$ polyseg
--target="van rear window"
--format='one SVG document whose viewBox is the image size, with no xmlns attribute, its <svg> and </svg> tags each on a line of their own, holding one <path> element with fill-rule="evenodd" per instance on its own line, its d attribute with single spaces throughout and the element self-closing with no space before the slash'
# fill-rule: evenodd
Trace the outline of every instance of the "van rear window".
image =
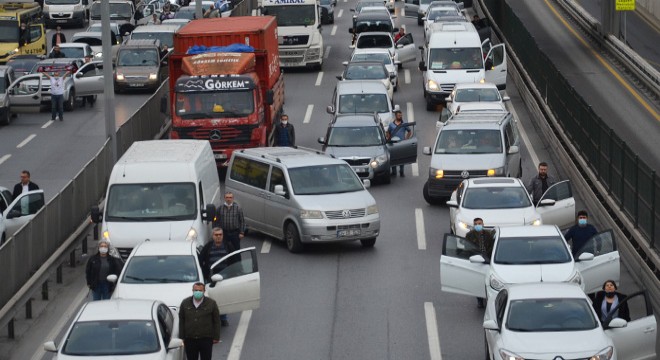
<svg viewBox="0 0 660 360">
<path fill-rule="evenodd" d="M 266 189 L 267 177 L 268 177 L 269 165 L 258 161 L 239 157 L 235 157 L 232 164 L 230 179 L 252 186 L 262 189 Z"/>
</svg>

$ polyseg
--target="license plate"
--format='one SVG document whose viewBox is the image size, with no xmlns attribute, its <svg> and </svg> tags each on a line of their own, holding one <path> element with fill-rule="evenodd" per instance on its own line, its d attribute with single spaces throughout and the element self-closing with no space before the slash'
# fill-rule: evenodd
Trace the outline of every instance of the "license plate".
<svg viewBox="0 0 660 360">
<path fill-rule="evenodd" d="M 65 23 L 68 21 L 64 19 L 65 20 L 56 20 L 56 23 Z"/>
<path fill-rule="evenodd" d="M 144 85 L 145 84 L 135 83 L 129 83 L 129 86 L 132 87 L 143 87 Z"/>
<path fill-rule="evenodd" d="M 354 167 L 354 171 L 357 173 L 367 173 L 369 172 L 368 167 Z"/>
<path fill-rule="evenodd" d="M 215 159 L 227 159 L 227 155 L 222 153 L 218 153 L 220 154 L 214 154 Z"/>
<path fill-rule="evenodd" d="M 337 231 L 337 237 L 344 237 L 357 236 L 361 235 L 361 230 L 359 229 L 349 229 L 347 230 L 341 230 Z"/>
</svg>

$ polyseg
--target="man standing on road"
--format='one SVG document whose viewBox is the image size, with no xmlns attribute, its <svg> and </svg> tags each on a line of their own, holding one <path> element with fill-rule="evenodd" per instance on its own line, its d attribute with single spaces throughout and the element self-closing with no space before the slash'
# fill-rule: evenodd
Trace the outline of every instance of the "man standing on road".
<svg viewBox="0 0 660 360">
<path fill-rule="evenodd" d="M 51 105 L 52 115 L 52 121 L 58 120 L 63 122 L 63 104 L 64 84 L 66 77 L 70 74 L 68 70 L 61 77 L 59 71 L 55 71 L 52 76 L 45 72 L 42 73 L 50 80 Z"/>
<path fill-rule="evenodd" d="M 579 255 L 578 251 L 582 249 L 585 244 L 594 236 L 599 232 L 594 225 L 588 223 L 588 213 L 584 209 L 577 212 L 577 224 L 571 227 L 566 233 L 564 237 L 567 242 L 570 241 L 572 242 L 571 250 L 574 257 L 580 256 Z M 585 251 L 595 253 L 601 248 L 592 248 Z"/>
<path fill-rule="evenodd" d="M 49 58 L 53 59 L 58 58 L 65 58 L 66 56 L 65 54 L 61 52 L 61 49 L 59 45 L 53 45 L 53 47 L 51 53 L 49 54 Z"/>
<path fill-rule="evenodd" d="M 218 308 L 216 302 L 212 299 L 204 296 L 205 286 L 202 282 L 198 282 L 193 285 L 193 295 L 184 299 L 181 304 L 179 310 L 179 336 L 183 339 L 187 360 L 211 360 L 213 344 L 220 342 L 220 317 Z"/>
<path fill-rule="evenodd" d="M 98 253 L 89 258 L 86 267 L 86 278 L 87 284 L 93 295 L 93 300 L 104 300 L 109 299 L 114 289 L 114 283 L 107 281 L 107 276 L 113 274 L 119 276 L 123 267 L 123 261 L 119 258 L 109 255 L 109 242 L 106 240 L 99 240 Z"/>
<path fill-rule="evenodd" d="M 231 245 L 223 241 L 224 234 L 222 229 L 218 227 L 214 227 L 212 231 L 212 241 L 207 243 L 198 254 L 199 261 L 204 275 L 205 282 L 207 283 L 211 282 L 211 266 L 216 262 L 232 252 Z M 220 314 L 221 326 L 225 327 L 229 325 L 227 314 Z M 219 268 L 214 269 L 216 274 L 223 269 L 223 265 L 219 265 Z"/>
<path fill-rule="evenodd" d="M 39 189 L 38 185 L 30 180 L 30 172 L 27 170 L 23 170 L 20 175 L 20 182 L 15 185 L 12 194 L 14 200 L 23 193 Z"/>
<path fill-rule="evenodd" d="M 473 229 L 469 231 L 466 235 L 466 240 L 478 246 L 480 252 L 485 259 L 490 259 L 493 250 L 494 244 L 494 232 L 483 229 L 483 219 L 479 218 L 475 218 L 473 221 Z M 477 298 L 477 304 L 479 308 L 483 308 L 485 304 L 484 298 Z"/>
<path fill-rule="evenodd" d="M 275 127 L 273 137 L 274 135 L 274 140 L 275 146 L 284 147 L 288 146 L 291 147 L 295 146 L 295 130 L 293 125 L 288 122 L 289 118 L 285 113 L 281 115 L 280 123 Z"/>
<path fill-rule="evenodd" d="M 411 130 L 407 127 L 403 126 L 404 122 L 403 117 L 401 110 L 398 109 L 394 111 L 395 117 L 394 121 L 389 124 L 386 135 L 388 142 L 394 137 L 398 137 L 400 142 L 400 140 L 409 139 L 411 135 Z M 399 165 L 399 174 L 402 178 L 405 176 L 404 171 L 404 165 Z M 396 176 L 396 168 L 394 165 L 391 169 L 391 176 Z"/>
<path fill-rule="evenodd" d="M 221 227 L 224 231 L 224 238 L 230 243 L 229 246 L 235 251 L 240 249 L 240 240 L 244 237 L 245 229 L 245 223 L 242 209 L 238 204 L 234 202 L 234 194 L 230 192 L 226 192 L 224 197 L 225 201 L 216 211 L 218 219 L 218 223 L 213 225 Z"/>
<path fill-rule="evenodd" d="M 56 28 L 56 32 L 53 34 L 51 43 L 51 47 L 55 47 L 56 45 L 58 46 L 66 42 L 66 38 L 64 34 L 61 31 L 61 26 L 58 25 Z"/>
<path fill-rule="evenodd" d="M 537 205 L 543 195 L 547 190 L 551 186 L 557 182 L 552 176 L 548 175 L 548 165 L 545 161 L 538 164 L 538 174 L 532 177 L 526 187 L 527 191 L 532 195 L 534 205 Z"/>
</svg>

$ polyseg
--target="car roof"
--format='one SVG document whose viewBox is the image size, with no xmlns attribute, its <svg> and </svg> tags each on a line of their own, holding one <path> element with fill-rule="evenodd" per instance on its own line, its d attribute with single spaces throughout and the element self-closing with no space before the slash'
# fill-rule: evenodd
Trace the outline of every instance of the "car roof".
<svg viewBox="0 0 660 360">
<path fill-rule="evenodd" d="M 52 58 L 48 59 L 40 60 L 37 64 L 37 66 L 60 65 L 70 65 L 77 62 L 80 59 L 72 58 Z"/>
<path fill-rule="evenodd" d="M 153 320 L 152 313 L 153 306 L 159 303 L 155 300 L 113 299 L 112 300 L 96 301 L 87 302 L 80 311 L 77 322 L 86 321 L 99 321 L 122 320 Z"/>
<path fill-rule="evenodd" d="M 482 178 L 472 178 L 468 179 L 469 187 L 474 187 L 478 188 L 487 187 L 518 187 L 522 186 L 519 180 L 515 178 L 495 177 L 486 177 Z"/>
<path fill-rule="evenodd" d="M 383 93 L 388 94 L 387 90 L 385 86 L 381 80 L 362 80 L 358 81 L 339 81 L 337 84 L 337 94 L 355 94 L 366 93 L 364 94 Z"/>
<path fill-rule="evenodd" d="M 440 131 L 451 130 L 499 130 L 501 126 L 498 121 L 475 121 L 451 119 L 443 124 Z M 466 114 L 473 115 L 470 112 Z M 472 113 L 477 114 L 479 113 Z"/>
<path fill-rule="evenodd" d="M 102 34 L 101 32 L 97 32 L 91 31 L 92 32 L 85 31 L 83 32 L 77 32 L 72 35 L 72 39 L 89 38 L 93 38 L 98 39 L 102 38 Z M 69 43 L 63 43 L 65 44 L 61 44 L 61 45 L 65 45 Z"/>
<path fill-rule="evenodd" d="M 445 124 L 445 126 L 454 125 L 458 123 L 466 124 L 470 123 L 489 124 L 501 125 L 507 118 L 511 116 L 510 112 L 497 110 L 495 111 L 488 111 L 484 110 L 479 112 L 467 112 L 463 113 L 459 112 L 451 117 Z"/>
<path fill-rule="evenodd" d="M 563 236 L 561 232 L 556 225 L 540 225 L 538 226 L 506 226 L 498 228 L 498 234 L 499 238 L 522 237 L 528 237 L 526 238 L 536 237 Z"/>
<path fill-rule="evenodd" d="M 137 26 L 133 31 L 133 33 L 158 32 L 156 33 L 163 32 L 169 32 L 173 33 L 181 27 L 178 25 L 169 24 L 165 23 L 165 24 L 156 25 L 152 24 Z"/>
<path fill-rule="evenodd" d="M 363 32 L 359 33 L 358 38 L 360 37 L 367 36 L 373 36 L 377 35 L 386 36 L 392 37 L 391 33 L 385 31 L 381 31 L 373 32 L 375 31 L 371 31 L 369 32 Z"/>
<path fill-rule="evenodd" d="M 130 39 L 126 41 L 120 46 L 120 49 L 131 48 L 151 48 L 156 47 L 160 45 L 160 41 L 157 39 Z"/>
<path fill-rule="evenodd" d="M 474 112 L 484 113 L 485 112 L 489 113 L 490 112 L 508 112 L 502 103 L 496 102 L 489 102 L 483 101 L 481 102 L 469 102 L 461 103 L 458 107 L 457 113 Z"/>
<path fill-rule="evenodd" d="M 391 56 L 390 50 L 386 48 L 355 48 L 353 51 L 353 55 L 357 54 L 368 53 L 386 53 Z"/>
<path fill-rule="evenodd" d="M 484 83 L 459 83 L 455 84 L 454 88 L 457 89 L 494 89 L 492 88 L 497 89 L 497 86 L 493 83 L 486 82 Z"/>
<path fill-rule="evenodd" d="M 509 301 L 514 300 L 534 299 L 553 298 L 573 298 L 586 299 L 586 296 L 578 284 L 565 282 L 559 283 L 544 282 L 542 283 L 535 283 L 513 284 L 507 286 L 508 296 Z"/>
<path fill-rule="evenodd" d="M 61 49 L 62 48 L 77 48 L 86 47 L 90 45 L 84 43 L 66 42 L 68 43 L 62 43 L 59 45 Z"/>
<path fill-rule="evenodd" d="M 193 255 L 196 251 L 195 243 L 187 241 L 144 241 L 134 248 L 130 256 L 155 256 L 178 255 Z"/>
<path fill-rule="evenodd" d="M 381 68 L 386 66 L 380 61 L 359 60 L 354 60 L 356 61 L 350 61 L 346 66 L 346 67 L 351 66 L 374 66 L 379 67 Z"/>
<path fill-rule="evenodd" d="M 251 148 L 235 151 L 234 154 L 239 155 L 244 154 L 262 161 L 266 159 L 282 164 L 289 168 L 303 167 L 319 165 L 347 164 L 344 160 L 337 159 L 329 155 L 327 155 L 317 150 L 300 148 L 280 147 L 260 147 L 258 148 Z"/>
</svg>

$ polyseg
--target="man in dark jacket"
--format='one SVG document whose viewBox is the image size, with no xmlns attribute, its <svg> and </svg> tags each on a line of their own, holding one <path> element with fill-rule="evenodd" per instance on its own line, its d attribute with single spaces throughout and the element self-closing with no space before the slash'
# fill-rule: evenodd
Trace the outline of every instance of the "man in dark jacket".
<svg viewBox="0 0 660 360">
<path fill-rule="evenodd" d="M 50 54 L 49 53 L 49 58 L 65 58 L 66 56 L 61 50 L 59 45 L 55 45 L 52 50 Z"/>
<path fill-rule="evenodd" d="M 62 44 L 66 42 L 66 38 L 64 34 L 64 33 L 61 32 L 61 28 L 59 25 L 56 27 L 56 31 L 53 35 L 51 41 L 51 47 Z"/>
<path fill-rule="evenodd" d="M 548 175 L 548 165 L 545 161 L 538 164 L 538 174 L 532 177 L 526 187 L 527 191 L 532 195 L 534 205 L 537 205 L 543 195 L 547 190 L 550 187 L 556 183 L 556 181 L 552 176 Z"/>
<path fill-rule="evenodd" d="M 19 33 L 19 47 L 22 47 L 30 43 L 31 41 L 30 33 L 26 23 L 22 23 L 20 24 Z"/>
<path fill-rule="evenodd" d="M 211 266 L 216 262 L 230 253 L 234 251 L 230 242 L 225 242 L 224 239 L 223 229 L 219 227 L 214 227 L 212 231 L 212 240 L 205 245 L 199 253 L 198 256 L 199 261 L 204 277 L 206 283 L 211 282 L 211 276 L 216 273 L 218 273 L 224 269 L 228 264 L 224 262 L 218 265 L 212 275 L 211 271 Z M 221 314 L 220 317 L 222 326 L 229 326 L 227 314 Z"/>
<path fill-rule="evenodd" d="M 588 248 L 584 248 L 585 244 L 594 236 L 597 235 L 598 231 L 594 225 L 588 223 L 588 214 L 584 209 L 577 212 L 577 223 L 568 230 L 564 236 L 566 241 L 571 241 L 572 243 L 571 250 L 575 259 L 583 252 L 589 252 L 595 254 L 600 250 L 600 244 L 591 244 Z"/>
<path fill-rule="evenodd" d="M 291 147 L 295 146 L 295 130 L 292 124 L 288 122 L 289 118 L 287 114 L 282 114 L 281 119 L 279 124 L 275 126 L 274 133 L 274 140 L 275 146 L 279 146 L 283 147 L 287 146 Z"/>
<path fill-rule="evenodd" d="M 466 235 L 466 240 L 474 244 L 478 247 L 480 252 L 485 259 L 490 259 L 493 250 L 494 244 L 494 231 L 485 230 L 483 227 L 483 220 L 480 218 L 475 218 L 473 221 L 473 229 L 469 231 Z M 485 298 L 477 298 L 478 303 L 477 304 L 479 308 L 483 308 L 485 305 Z"/>
<path fill-rule="evenodd" d="M 109 242 L 106 240 L 100 240 L 98 247 L 98 252 L 88 260 L 86 267 L 86 279 L 88 287 L 92 290 L 93 296 L 93 300 L 102 300 L 109 299 L 114 289 L 115 285 L 107 280 L 108 275 L 114 275 L 119 276 L 123 267 L 123 261 L 119 258 L 109 255 Z"/>
<path fill-rule="evenodd" d="M 179 309 L 179 337 L 183 339 L 187 360 L 212 360 L 212 344 L 220 342 L 220 317 L 218 308 L 216 302 L 212 299 L 204 296 L 205 286 L 203 283 L 199 282 L 193 285 L 193 296 L 185 298 L 182 302 Z"/>
<path fill-rule="evenodd" d="M 12 193 L 13 199 L 15 199 L 22 194 L 21 193 L 40 189 L 36 183 L 31 182 L 30 177 L 30 172 L 26 170 L 22 170 L 20 177 L 20 182 L 15 185 Z"/>
</svg>

